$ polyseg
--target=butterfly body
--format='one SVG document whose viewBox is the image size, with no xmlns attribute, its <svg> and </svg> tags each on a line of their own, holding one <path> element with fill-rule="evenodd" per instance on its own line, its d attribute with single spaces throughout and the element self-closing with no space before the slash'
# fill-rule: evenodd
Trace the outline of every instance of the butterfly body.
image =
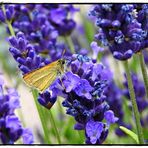
<svg viewBox="0 0 148 148">
<path fill-rule="evenodd" d="M 29 86 L 37 88 L 40 92 L 42 92 L 48 88 L 55 80 L 60 73 L 60 75 L 65 72 L 64 71 L 65 59 L 60 59 L 58 60 L 53 62 L 47 65 L 45 65 L 45 66 L 34 70 L 24 75 L 23 78 L 24 80 Z"/>
</svg>

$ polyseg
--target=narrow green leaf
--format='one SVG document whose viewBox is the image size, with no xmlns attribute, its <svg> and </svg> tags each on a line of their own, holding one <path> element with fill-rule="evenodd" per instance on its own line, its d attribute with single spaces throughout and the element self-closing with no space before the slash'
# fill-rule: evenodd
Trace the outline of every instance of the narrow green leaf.
<svg viewBox="0 0 148 148">
<path fill-rule="evenodd" d="M 139 143 L 138 136 L 132 131 L 122 126 L 119 127 L 119 128 L 128 135 L 135 140 L 138 145 Z"/>
<path fill-rule="evenodd" d="M 85 15 L 81 13 L 81 17 L 83 24 L 85 32 L 85 36 L 89 44 L 89 46 L 92 41 L 93 41 L 95 32 L 94 24 L 90 21 L 88 21 L 88 19 Z"/>
</svg>

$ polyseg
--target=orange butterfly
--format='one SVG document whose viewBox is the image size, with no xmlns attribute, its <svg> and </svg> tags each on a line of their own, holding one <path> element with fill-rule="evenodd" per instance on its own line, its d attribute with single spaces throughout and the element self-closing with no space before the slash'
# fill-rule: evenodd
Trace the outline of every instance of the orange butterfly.
<svg viewBox="0 0 148 148">
<path fill-rule="evenodd" d="M 38 88 L 37 89 L 41 92 L 42 92 L 48 88 L 53 82 L 57 77 L 60 74 L 64 73 L 64 71 L 65 59 L 60 59 L 58 60 L 53 62 L 41 68 L 36 69 L 24 75 L 23 78 L 26 83 L 27 84 L 32 87 Z"/>
</svg>

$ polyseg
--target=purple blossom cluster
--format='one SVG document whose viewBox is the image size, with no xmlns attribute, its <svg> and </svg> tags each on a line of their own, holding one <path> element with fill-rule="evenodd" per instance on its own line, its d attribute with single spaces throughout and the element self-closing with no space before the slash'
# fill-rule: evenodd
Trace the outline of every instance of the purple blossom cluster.
<svg viewBox="0 0 148 148">
<path fill-rule="evenodd" d="M 38 4 L 34 5 L 14 5 L 15 15 L 18 17 L 14 17 L 14 20 L 12 24 L 14 29 L 16 33 L 20 31 L 24 33 L 27 40 L 33 44 L 36 51 L 41 53 L 44 54 L 49 54 L 51 59 L 52 60 L 56 60 L 54 59 L 60 58 L 63 48 L 68 48 L 61 43 L 57 43 L 57 40 L 58 36 L 66 36 L 71 34 L 76 25 L 75 21 L 72 18 L 73 14 L 78 10 L 71 5 L 62 5 L 54 4 L 56 5 L 49 4 L 43 5 L 45 4 Z"/>
<path fill-rule="evenodd" d="M 74 127 L 75 130 L 83 130 L 85 131 L 86 141 L 87 144 L 98 144 L 103 143 L 106 138 L 108 134 L 108 129 L 110 125 L 114 123 L 118 120 L 114 115 L 113 111 L 109 110 L 109 106 L 107 102 L 106 101 L 106 96 L 104 95 L 104 91 L 107 86 L 109 81 L 110 81 L 110 71 L 101 64 L 93 63 L 87 56 L 77 55 L 74 54 L 70 63 L 69 64 L 69 68 L 70 70 L 64 74 L 61 80 L 57 79 L 50 87 L 50 91 L 46 92 L 46 96 L 38 98 L 39 102 L 46 107 L 52 102 L 53 104 L 55 101 L 57 96 L 61 96 L 65 99 L 62 103 L 63 106 L 67 108 L 66 110 L 66 114 L 73 116 L 76 121 L 76 123 Z M 106 122 L 102 122 L 105 118 Z"/>
<path fill-rule="evenodd" d="M 4 12 L 1 7 L 0 12 L 0 21 L 4 22 L 9 21 L 11 22 L 14 28 L 16 33 L 20 31 L 24 32 L 27 37 L 27 34 L 29 38 L 32 37 L 31 39 L 39 40 L 43 37 L 44 38 L 52 38 L 50 32 L 54 30 L 55 32 L 51 33 L 53 34 L 53 39 L 57 34 L 58 31 L 58 35 L 65 36 L 71 34 L 76 25 L 75 21 L 73 20 L 73 16 L 75 12 L 79 11 L 79 9 L 74 8 L 73 5 L 52 4 L 19 4 L 21 5 L 13 4 L 7 4 L 3 7 L 5 7 L 5 12 Z"/>
<path fill-rule="evenodd" d="M 45 4 L 35 4 L 37 5 L 29 4 L 25 4 L 15 5 L 9 4 L 4 6 L 5 14 L 1 7 L 0 12 L 0 21 L 6 23 L 8 22 L 12 24 L 13 29 L 16 36 L 9 37 L 9 41 L 12 47 L 10 47 L 10 51 L 14 58 L 19 63 L 19 67 L 23 74 L 27 73 L 32 70 L 43 66 L 49 63 L 58 59 L 62 57 L 62 53 L 66 48 L 65 56 L 72 55 L 68 48 L 65 44 L 61 42 L 57 42 L 57 38 L 60 36 L 65 36 L 70 35 L 74 28 L 75 28 L 76 24 L 72 17 L 73 17 L 74 13 L 79 10 L 70 5 L 64 5 L 54 4 L 56 5 L 49 4 L 43 5 Z"/>
<path fill-rule="evenodd" d="M 148 5 L 146 4 L 140 4 L 142 5 L 136 4 L 101 4 L 99 5 L 95 5 L 93 9 L 93 10 L 90 11 L 90 15 L 94 17 L 96 20 L 96 24 L 99 28 L 98 32 L 95 36 L 95 39 L 100 42 L 105 46 L 109 46 L 108 47 L 115 58 L 119 60 L 124 60 L 128 59 L 135 53 L 139 52 L 139 51 L 148 47 L 148 32 L 147 34 L 148 26 L 147 15 L 148 9 Z"/>
<path fill-rule="evenodd" d="M 11 21 L 12 18 L 14 14 L 14 10 L 13 5 L 5 5 L 5 10 L 6 8 L 5 13 L 2 7 L 2 3 L 0 6 L 0 22 L 4 22 L 8 21 L 6 20 Z"/>
<path fill-rule="evenodd" d="M 27 73 L 33 70 L 41 67 L 45 65 L 50 63 L 50 60 L 42 56 L 36 51 L 34 46 L 30 43 L 29 42 L 26 38 L 25 34 L 22 32 L 18 32 L 16 35 L 16 37 L 12 36 L 13 37 L 9 37 L 9 41 L 11 45 L 10 49 L 9 50 L 12 55 L 17 62 L 18 64 L 19 69 L 23 72 L 23 74 Z"/>
<path fill-rule="evenodd" d="M 20 108 L 19 96 L 17 92 L 14 88 L 7 88 L 5 94 L 4 85 L 4 81 L 2 75 L 0 75 L 0 139 L 2 144 L 13 144 L 19 139 L 22 137 L 23 139 L 23 143 L 26 144 L 32 144 L 33 142 L 33 136 L 31 130 L 22 126 L 21 122 L 17 116 L 16 117 L 15 110 L 19 108 Z"/>
<path fill-rule="evenodd" d="M 141 22 L 141 26 L 143 30 L 147 31 L 148 27 L 148 21 L 147 17 L 148 13 L 148 4 L 137 4 L 136 7 L 138 14 L 137 15 L 137 19 L 140 24 Z"/>
<path fill-rule="evenodd" d="M 38 5 L 22 4 L 20 5 L 11 5 L 13 7 L 13 12 L 10 20 L 9 20 L 12 24 L 12 26 L 16 35 L 17 36 L 12 36 L 8 39 L 11 46 L 9 50 L 12 55 L 18 64 L 19 69 L 21 70 L 23 75 L 35 69 L 40 68 L 56 60 L 60 59 L 64 50 L 65 50 L 65 52 L 64 56 L 71 56 L 71 53 L 67 46 L 63 43 L 57 41 L 59 36 L 63 36 L 64 37 L 71 34 L 71 33 L 75 27 L 76 23 L 75 22 L 72 18 L 75 12 L 79 11 L 71 5 L 52 5 L 48 4 L 44 5 L 36 4 Z M 40 94 L 40 97 L 47 96 L 50 94 L 46 93 Z M 5 8 L 7 12 L 7 6 L 11 6 L 7 4 Z"/>
</svg>

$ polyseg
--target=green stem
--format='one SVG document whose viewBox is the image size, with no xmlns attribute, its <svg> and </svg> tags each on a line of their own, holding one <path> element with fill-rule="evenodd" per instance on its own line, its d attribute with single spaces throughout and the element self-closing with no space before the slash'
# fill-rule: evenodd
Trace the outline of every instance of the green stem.
<svg viewBox="0 0 148 148">
<path fill-rule="evenodd" d="M 44 119 L 44 115 L 41 107 L 38 103 L 37 100 L 38 94 L 37 90 L 33 89 L 35 90 L 32 90 L 32 92 L 36 106 L 38 111 L 39 115 L 42 125 L 44 133 L 44 140 L 46 144 L 49 144 L 50 142 L 48 135 L 48 131 L 45 120 Z"/>
<path fill-rule="evenodd" d="M 58 144 L 61 144 L 61 141 L 59 133 L 55 123 L 54 117 L 53 116 L 51 110 L 49 110 L 50 119 L 53 127 L 54 127 L 57 138 L 58 142 Z"/>
<path fill-rule="evenodd" d="M 21 109 L 17 111 L 19 118 L 20 116 L 21 122 L 23 125 L 23 127 L 26 127 L 26 124 L 24 119 L 23 116 L 22 110 Z"/>
<path fill-rule="evenodd" d="M 77 131 L 79 136 L 80 143 L 83 144 L 84 140 L 83 138 L 84 136 L 84 132 L 80 130 L 81 131 Z"/>
<path fill-rule="evenodd" d="M 63 108 L 62 108 L 61 104 L 60 99 L 57 99 L 58 106 L 60 114 L 64 114 Z"/>
<path fill-rule="evenodd" d="M 73 54 L 75 53 L 75 49 L 71 38 L 72 37 L 66 36 L 64 37 L 66 42 L 68 45 L 70 49 Z"/>
<path fill-rule="evenodd" d="M 143 52 L 139 53 L 138 57 L 139 55 L 139 57 L 141 68 L 142 73 L 144 81 L 146 93 L 147 95 L 147 99 L 148 97 L 148 77 L 146 67 L 144 60 L 144 58 L 142 53 Z"/>
<path fill-rule="evenodd" d="M 11 24 L 9 21 L 6 21 L 7 24 L 10 32 L 12 36 L 15 36 L 15 33 Z"/>
<path fill-rule="evenodd" d="M 94 38 L 94 35 L 96 31 L 94 26 L 92 22 L 91 21 L 87 21 L 89 20 L 87 19 L 85 14 L 81 12 L 79 13 L 80 15 L 80 19 L 81 19 L 83 24 L 82 24 L 84 27 L 85 34 L 84 34 L 87 41 L 85 44 L 87 44 L 87 48 L 90 49 L 90 45 Z"/>
<path fill-rule="evenodd" d="M 114 77 L 114 81 L 115 80 L 117 79 L 118 80 L 114 82 L 119 86 L 120 86 L 121 89 L 124 87 L 121 79 L 122 74 L 120 68 L 120 64 L 119 66 L 120 63 L 116 60 L 114 60 L 115 68 L 115 72 L 116 76 L 115 74 L 116 79 Z"/>
<path fill-rule="evenodd" d="M 131 100 L 132 106 L 133 111 L 135 120 L 136 122 L 136 126 L 139 142 L 140 144 L 144 144 L 144 141 L 142 129 L 140 121 L 140 117 L 136 101 L 135 93 L 134 91 L 133 84 L 129 68 L 128 61 L 126 61 L 124 62 L 124 66 L 126 73 L 127 79 L 129 92 Z"/>
</svg>

